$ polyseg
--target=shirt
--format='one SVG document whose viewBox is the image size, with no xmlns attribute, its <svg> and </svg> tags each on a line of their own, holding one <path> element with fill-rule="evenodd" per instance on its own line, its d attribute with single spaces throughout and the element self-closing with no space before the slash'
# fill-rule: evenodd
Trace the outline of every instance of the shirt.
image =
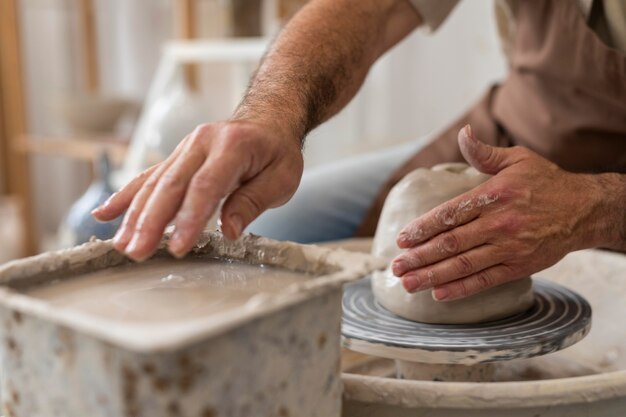
<svg viewBox="0 0 626 417">
<path fill-rule="evenodd" d="M 608 45 L 626 53 L 626 0 L 558 0 L 562 1 L 576 1 L 579 8 L 592 30 Z M 515 36 L 516 26 L 516 16 L 517 6 L 520 0 L 494 0 L 496 22 L 505 54 L 508 54 Z M 424 25 L 432 31 L 436 30 L 445 20 L 460 0 L 409 0 L 421 16 Z"/>
</svg>

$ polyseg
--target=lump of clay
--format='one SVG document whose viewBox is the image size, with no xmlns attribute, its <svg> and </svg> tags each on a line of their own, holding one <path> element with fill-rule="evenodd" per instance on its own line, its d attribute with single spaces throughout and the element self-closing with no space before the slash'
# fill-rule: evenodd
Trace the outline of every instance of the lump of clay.
<svg viewBox="0 0 626 417">
<path fill-rule="evenodd" d="M 532 283 L 530 278 L 513 281 L 460 300 L 445 302 L 438 302 L 433 299 L 430 290 L 409 294 L 402 285 L 401 279 L 394 276 L 389 266 L 385 271 L 375 272 L 372 278 L 372 286 L 374 294 L 379 303 L 390 311 L 402 317 L 415 321 L 430 323 L 452 324 L 473 323 L 494 320 L 510 316 L 528 309 L 533 303 Z M 401 229 L 411 221 L 435 207 L 477 186 L 490 177 L 462 163 L 438 165 L 431 169 L 418 169 L 408 174 L 392 189 L 385 202 L 378 225 L 373 244 L 373 254 L 391 259 L 403 251 L 396 246 L 396 238 Z"/>
</svg>

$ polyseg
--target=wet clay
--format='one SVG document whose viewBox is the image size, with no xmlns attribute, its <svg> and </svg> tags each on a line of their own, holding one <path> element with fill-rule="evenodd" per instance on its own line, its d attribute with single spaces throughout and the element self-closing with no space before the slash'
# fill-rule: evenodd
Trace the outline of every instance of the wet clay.
<svg viewBox="0 0 626 417">
<path fill-rule="evenodd" d="M 128 322 L 164 322 L 198 318 L 242 307 L 259 293 L 277 293 L 290 285 L 305 282 L 310 275 L 276 267 L 255 265 L 229 260 L 187 258 L 182 260 L 164 259 L 154 259 L 138 264 L 129 264 L 79 275 L 69 279 L 28 290 L 27 295 L 46 300 L 56 307 L 72 309 L 110 319 Z"/>
<path fill-rule="evenodd" d="M 430 290 L 409 294 L 404 288 L 400 279 L 393 275 L 389 266 L 385 271 L 375 272 L 372 278 L 372 288 L 377 301 L 387 309 L 402 317 L 419 322 L 451 324 L 473 323 L 494 320 L 513 315 L 529 308 L 533 302 L 532 283 L 530 278 L 514 281 L 461 300 L 449 302 L 437 302 L 432 298 Z M 385 202 L 373 243 L 372 253 L 390 260 L 402 252 L 396 245 L 396 236 L 408 223 L 439 205 L 470 190 L 490 178 L 465 164 L 456 163 L 439 165 L 431 169 L 418 169 L 410 173 L 392 189 Z M 474 200 L 469 199 L 460 203 L 459 210 L 468 209 L 478 206 L 486 206 L 497 201 L 498 196 L 481 195 Z M 455 218 L 441 220 L 455 225 Z"/>
</svg>

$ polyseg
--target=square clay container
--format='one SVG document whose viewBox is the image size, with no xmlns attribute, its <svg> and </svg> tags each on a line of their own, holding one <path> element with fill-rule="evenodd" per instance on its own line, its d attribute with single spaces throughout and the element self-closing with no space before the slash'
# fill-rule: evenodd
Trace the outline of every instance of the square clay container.
<svg viewBox="0 0 626 417">
<path fill-rule="evenodd" d="M 385 266 L 383 261 L 364 254 L 271 240 L 248 235 L 235 242 L 225 241 L 220 233 L 206 233 L 189 256 L 240 260 L 254 264 L 272 265 L 310 274 L 311 278 L 242 308 L 215 318 L 210 316 L 178 326 L 155 326 L 149 331 L 138 331 L 135 327 L 67 308 L 56 307 L 49 302 L 25 294 L 28 289 L 68 279 L 81 279 L 78 275 L 131 262 L 112 248 L 110 241 L 95 241 L 64 251 L 47 253 L 0 266 L 0 322 L 2 326 L 2 400 L 5 417 L 270 417 L 333 417 L 341 414 L 340 350 L 341 286 Z M 165 238 L 155 257 L 168 257 Z"/>
</svg>

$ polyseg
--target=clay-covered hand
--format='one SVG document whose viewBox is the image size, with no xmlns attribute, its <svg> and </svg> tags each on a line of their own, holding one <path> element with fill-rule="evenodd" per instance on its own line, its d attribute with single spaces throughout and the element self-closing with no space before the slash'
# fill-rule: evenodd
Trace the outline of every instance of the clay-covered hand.
<svg viewBox="0 0 626 417">
<path fill-rule="evenodd" d="M 123 222 L 114 239 L 114 247 L 136 260 L 146 259 L 155 251 L 169 222 L 174 221 L 175 228 L 169 243 L 169 252 L 179 257 L 187 253 L 192 247 L 223 198 L 227 197 L 220 212 L 223 234 L 230 239 L 236 239 L 248 225 L 265 210 L 283 204 L 291 198 L 299 183 L 304 168 L 300 141 L 276 127 L 253 121 L 239 120 L 201 125 L 183 140 L 166 160 L 144 171 L 92 213 L 100 221 L 112 220 L 128 209 Z"/>
<path fill-rule="evenodd" d="M 528 149 L 521 147 L 503 148 L 493 147 L 478 141 L 473 135 L 469 125 L 459 132 L 459 145 L 466 160 L 480 172 L 495 175 L 479 186 L 435 208 L 410 223 L 397 236 L 397 245 L 407 251 L 393 260 L 392 267 L 393 273 L 401 278 L 407 291 L 413 292 L 432 288 L 435 300 L 452 300 L 465 297 L 504 283 L 527 276 L 554 264 L 570 251 L 592 247 L 602 240 L 599 235 L 606 231 L 594 225 L 594 217 L 599 216 L 602 199 L 602 191 L 593 175 L 574 174 L 567 172 Z"/>
</svg>

